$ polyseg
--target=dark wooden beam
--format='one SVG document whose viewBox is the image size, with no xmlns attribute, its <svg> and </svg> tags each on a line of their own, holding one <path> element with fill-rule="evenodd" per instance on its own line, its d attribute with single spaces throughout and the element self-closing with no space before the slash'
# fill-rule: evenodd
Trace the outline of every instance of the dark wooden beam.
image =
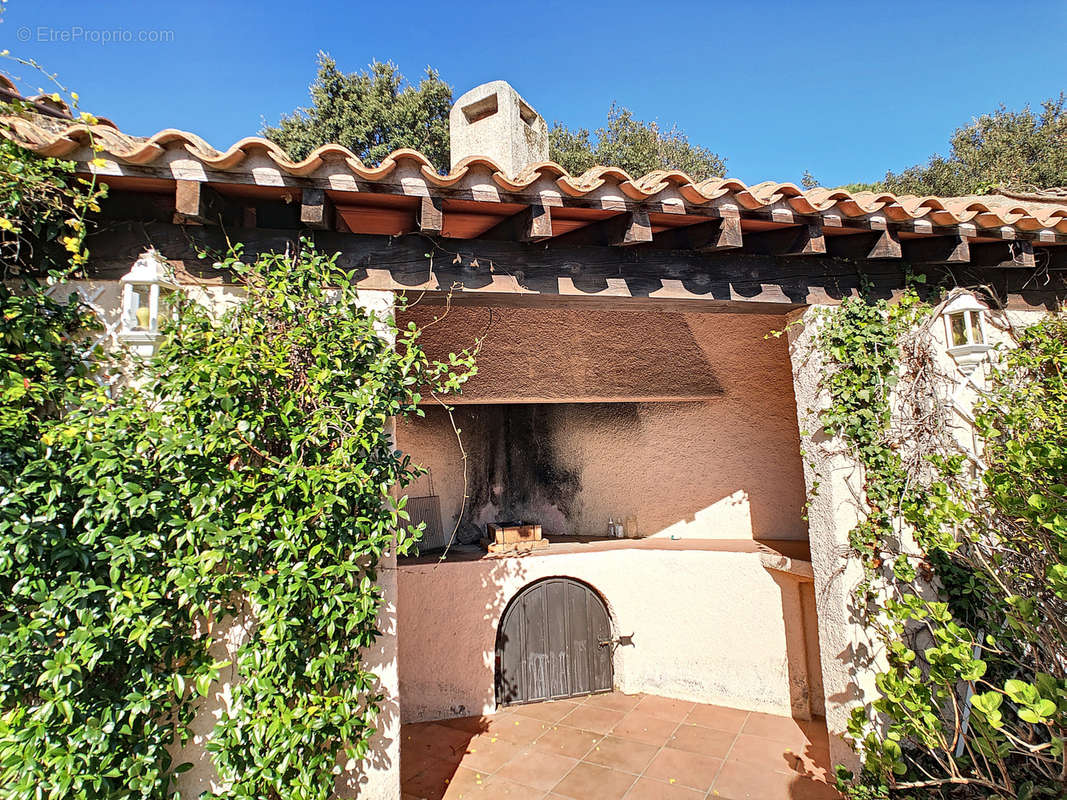
<svg viewBox="0 0 1067 800">
<path fill-rule="evenodd" d="M 431 235 L 439 235 L 443 229 L 443 201 L 440 197 L 421 196 L 418 215 L 418 224 L 420 232 Z"/>
<path fill-rule="evenodd" d="M 332 201 L 322 188 L 307 188 L 302 191 L 300 214 L 300 221 L 304 226 L 316 230 L 333 230 L 335 214 Z"/>
<path fill-rule="evenodd" d="M 915 264 L 944 264 L 965 263 L 970 261 L 970 248 L 967 240 L 957 235 L 946 235 L 907 239 L 901 239 L 902 254 L 905 261 Z"/>
<path fill-rule="evenodd" d="M 773 230 L 746 233 L 744 239 L 746 251 L 758 254 L 784 256 L 788 255 L 793 256 L 821 255 L 826 253 L 827 249 L 821 220 L 814 219 L 799 225 Z"/>
<path fill-rule="evenodd" d="M 525 242 L 537 242 L 552 238 L 553 234 L 552 222 L 549 209 L 540 204 L 532 204 L 518 213 L 502 221 L 484 233 L 479 238 Z"/>
<path fill-rule="evenodd" d="M 199 225 L 215 225 L 232 223 L 243 218 L 243 212 L 240 206 L 224 198 L 208 185 L 197 181 L 187 180 L 176 180 L 175 207 L 173 219 L 174 224 Z"/>
<path fill-rule="evenodd" d="M 1034 253 L 1035 263 L 1038 268 L 1057 271 L 1060 270 L 1067 270 L 1067 246 L 1061 245 L 1048 245 L 1050 246 L 1034 247 Z"/>
<path fill-rule="evenodd" d="M 618 248 L 589 246 L 568 248 L 479 240 L 448 240 L 447 258 L 426 259 L 427 249 L 436 246 L 421 234 L 395 237 L 314 231 L 310 234 L 321 251 L 339 254 L 338 267 L 351 272 L 359 288 L 395 291 L 469 292 L 489 304 L 493 297 L 570 297 L 594 307 L 612 308 L 629 299 L 652 304 L 668 301 L 719 310 L 741 304 L 768 309 L 788 310 L 810 303 L 832 303 L 859 293 L 862 285 L 878 297 L 896 297 L 906 284 L 905 265 L 890 261 L 868 262 L 859 270 L 854 262 L 818 256 L 784 258 L 731 252 L 710 254 L 652 248 L 631 248 L 622 258 Z M 212 266 L 213 261 L 196 257 L 201 248 L 214 255 L 226 251 L 227 240 L 243 242 L 247 259 L 262 253 L 280 253 L 298 247 L 299 230 L 223 229 L 212 226 L 182 228 L 167 223 L 119 223 L 90 237 L 91 275 L 102 279 L 119 278 L 147 246 L 154 246 L 174 263 L 179 275 L 189 273 L 204 281 L 225 282 Z M 1013 307 L 1054 308 L 1067 297 L 1067 273 L 1053 272 L 1047 282 L 1036 283 L 1028 270 L 986 270 L 968 265 L 967 284 L 994 284 Z"/>
<path fill-rule="evenodd" d="M 883 229 L 856 233 L 844 234 L 826 237 L 827 252 L 832 257 L 874 261 L 902 258 L 902 249 L 899 239 L 893 231 Z"/>
<path fill-rule="evenodd" d="M 173 222 L 176 198 L 174 193 L 147 193 L 110 189 L 101 202 L 101 217 L 110 220 L 136 220 L 166 222 Z"/>
<path fill-rule="evenodd" d="M 737 249 L 743 247 L 743 240 L 739 217 L 730 216 L 686 226 L 666 230 L 654 235 L 653 246 L 667 249 L 695 250 L 701 252 L 714 252 Z"/>
<path fill-rule="evenodd" d="M 1006 241 L 990 243 L 973 243 L 969 245 L 971 259 L 974 264 L 980 266 L 1008 268 L 1034 268 L 1036 264 L 1034 253 L 1034 248 L 1031 242 L 1019 240 Z"/>
<path fill-rule="evenodd" d="M 642 210 L 635 210 L 622 213 L 587 225 L 551 240 L 552 246 L 574 246 L 595 245 L 612 247 L 633 245 L 651 242 L 653 238 L 648 213 Z"/>
</svg>

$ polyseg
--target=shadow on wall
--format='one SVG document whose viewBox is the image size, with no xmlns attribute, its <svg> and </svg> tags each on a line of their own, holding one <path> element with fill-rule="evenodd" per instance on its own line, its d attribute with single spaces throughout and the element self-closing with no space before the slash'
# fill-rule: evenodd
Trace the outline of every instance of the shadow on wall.
<svg viewBox="0 0 1067 800">
<path fill-rule="evenodd" d="M 824 701 L 813 583 L 793 575 L 770 569 L 768 571 L 780 590 L 784 623 L 789 691 L 792 715 L 795 719 L 806 720 L 822 716 L 824 712 Z"/>
</svg>

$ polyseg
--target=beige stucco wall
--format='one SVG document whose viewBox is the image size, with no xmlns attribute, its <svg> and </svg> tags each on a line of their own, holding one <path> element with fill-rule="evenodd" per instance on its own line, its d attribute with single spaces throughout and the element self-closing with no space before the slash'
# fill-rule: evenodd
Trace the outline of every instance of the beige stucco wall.
<svg viewBox="0 0 1067 800">
<path fill-rule="evenodd" d="M 607 551 L 399 565 L 399 650 L 401 715 L 408 722 L 494 712 L 494 657 L 497 628 L 508 602 L 527 584 L 543 577 L 564 576 L 579 579 L 594 587 L 607 602 L 615 635 L 633 635 L 633 645 L 614 650 L 615 685 L 624 692 L 643 692 L 775 713 L 805 715 L 809 690 L 807 646 L 796 577 L 765 569 L 758 553 L 622 548 Z"/>
<path fill-rule="evenodd" d="M 478 374 L 464 391 L 465 399 L 485 403 L 544 402 L 534 413 L 459 404 L 453 414 L 468 455 L 467 488 L 472 500 L 466 514 L 479 526 L 509 512 L 478 488 L 486 479 L 485 461 L 504 460 L 501 432 L 508 421 L 531 437 L 511 457 L 537 458 L 550 468 L 546 481 L 574 492 L 562 502 L 552 488 L 520 510 L 552 534 L 604 535 L 609 520 L 634 519 L 640 536 L 734 539 L 802 539 L 807 535 L 802 513 L 804 490 L 790 363 L 785 339 L 765 339 L 766 334 L 785 325 L 780 317 L 744 315 L 494 308 L 460 308 L 427 329 L 423 341 L 431 355 L 444 355 L 463 346 L 491 324 L 478 358 Z M 429 404 L 424 418 L 403 419 L 398 428 L 399 447 L 432 472 L 433 491 L 440 497 L 444 526 L 450 531 L 457 523 L 464 496 L 464 460 L 451 422 L 442 406 Z M 704 400 L 630 402 L 638 395 L 664 396 L 672 393 L 705 395 Z M 440 307 L 419 307 L 398 317 L 427 325 Z M 429 478 L 408 489 L 409 496 L 430 494 Z"/>
<path fill-rule="evenodd" d="M 858 759 L 844 737 L 852 708 L 868 704 L 879 695 L 873 679 L 884 664 L 884 653 L 875 635 L 856 619 L 851 597 L 864 576 L 859 560 L 849 557 L 848 534 L 862 516 L 862 470 L 848 454 L 843 440 L 827 436 L 822 430 L 818 414 L 830 401 L 819 385 L 824 362 L 814 343 L 819 308 L 814 306 L 799 315 L 789 334 L 798 421 L 805 453 L 804 476 L 809 492 L 817 484 L 819 489 L 812 493 L 808 510 L 808 524 L 825 698 L 825 708 L 832 762 L 858 769 Z M 944 400 L 952 398 L 947 421 L 961 447 L 981 456 L 969 419 L 980 386 L 984 384 L 988 364 L 980 365 L 968 379 L 947 352 L 947 332 L 942 317 L 934 317 L 924 329 L 930 339 Z M 986 314 L 986 336 L 990 344 L 1009 348 L 1014 340 L 1011 332 L 1035 323 L 1045 316 L 1042 312 L 1015 311 Z M 903 540 L 910 541 L 905 530 Z"/>
</svg>

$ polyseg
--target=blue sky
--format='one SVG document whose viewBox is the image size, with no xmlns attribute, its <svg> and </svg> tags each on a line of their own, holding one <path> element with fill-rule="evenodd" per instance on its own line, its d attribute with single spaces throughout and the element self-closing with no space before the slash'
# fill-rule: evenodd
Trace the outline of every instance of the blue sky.
<svg viewBox="0 0 1067 800">
<path fill-rule="evenodd" d="M 637 117 L 678 124 L 690 137 L 727 158 L 729 175 L 748 181 L 798 180 L 807 168 L 825 185 L 876 179 L 945 150 L 951 130 L 1002 102 L 1011 107 L 1035 105 L 1067 88 L 1067 0 L 942 2 L 743 2 L 484 2 L 200 2 L 9 0 L 0 29 L 0 49 L 38 60 L 81 94 L 83 108 L 114 119 L 127 132 L 146 135 L 169 126 L 193 131 L 221 149 L 307 101 L 318 50 L 329 51 L 348 72 L 362 68 L 374 59 L 394 61 L 411 80 L 432 64 L 458 95 L 485 80 L 508 79 L 545 118 L 592 129 L 601 124 L 613 99 L 632 109 Z M 112 31 L 168 33 L 169 43 L 101 42 Z M 35 89 L 43 82 L 27 68 L 0 62 Z"/>
</svg>

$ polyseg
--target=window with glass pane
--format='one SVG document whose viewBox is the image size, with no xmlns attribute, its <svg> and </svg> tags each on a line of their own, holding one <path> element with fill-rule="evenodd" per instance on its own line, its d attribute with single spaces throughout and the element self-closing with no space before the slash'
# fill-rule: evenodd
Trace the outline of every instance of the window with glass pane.
<svg viewBox="0 0 1067 800">
<path fill-rule="evenodd" d="M 950 314 L 950 322 L 952 334 L 952 346 L 962 346 L 967 344 L 967 324 L 964 312 Z"/>
<path fill-rule="evenodd" d="M 972 343 L 984 344 L 984 339 L 981 320 L 981 312 L 979 311 L 973 310 L 969 312 L 972 332 Z"/>
</svg>

